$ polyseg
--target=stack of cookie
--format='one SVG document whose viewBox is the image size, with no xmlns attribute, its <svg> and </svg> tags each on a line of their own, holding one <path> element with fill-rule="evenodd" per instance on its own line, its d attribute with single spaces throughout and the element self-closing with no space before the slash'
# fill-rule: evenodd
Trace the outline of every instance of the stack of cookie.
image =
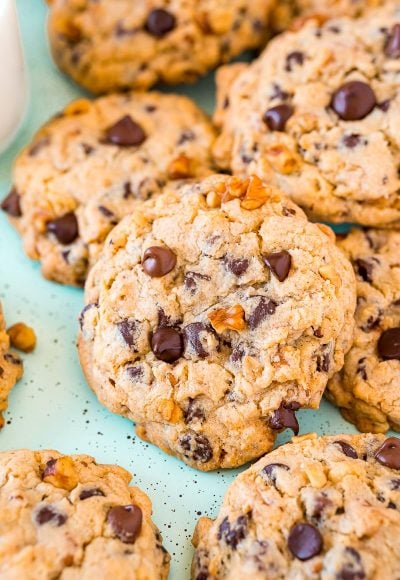
<svg viewBox="0 0 400 580">
<path fill-rule="evenodd" d="M 400 439 L 382 435 L 390 429 L 400 430 L 400 177 L 400 5 L 395 2 L 261 1 L 209 1 L 51 0 L 49 34 L 55 60 L 76 81 L 94 93 L 110 93 L 95 100 L 77 100 L 48 122 L 15 161 L 13 187 L 1 206 L 20 233 L 28 256 L 41 261 L 44 276 L 63 284 L 85 286 L 85 303 L 80 316 L 79 357 L 89 385 L 107 409 L 135 421 L 137 435 L 199 470 L 238 467 L 265 455 L 231 485 L 216 521 L 201 519 L 196 530 L 193 580 L 244 578 L 250 572 L 256 579 L 398 579 L 400 575 Z M 89 457 L 19 451 L 0 455 L 0 473 L 7 474 L 0 498 L 6 516 L 0 534 L 11 547 L 0 559 L 1 577 L 21 578 L 29 565 L 35 578 L 167 578 L 169 558 L 151 518 L 151 504 L 142 491 L 128 487 L 130 475 L 117 466 L 99 466 Z M 217 72 L 217 104 L 212 121 L 187 97 L 144 90 L 161 80 L 171 84 L 192 80 L 248 48 L 262 48 L 270 36 L 282 30 L 253 62 L 224 65 Z M 318 409 L 323 393 L 363 435 L 300 436 L 296 412 L 302 408 Z M 272 451 L 278 432 L 291 428 L 294 442 Z M 19 365 L 5 368 L 6 394 L 19 375 Z M 318 221 L 355 225 L 336 237 L 332 229 Z"/>
</svg>

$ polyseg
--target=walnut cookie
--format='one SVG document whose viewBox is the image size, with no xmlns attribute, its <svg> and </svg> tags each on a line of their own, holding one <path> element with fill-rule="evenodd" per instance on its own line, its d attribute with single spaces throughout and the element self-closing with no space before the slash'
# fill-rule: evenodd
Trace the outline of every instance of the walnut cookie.
<svg viewBox="0 0 400 580">
<path fill-rule="evenodd" d="M 133 210 L 138 199 L 143 200 L 159 193 L 168 180 L 205 176 L 211 172 L 211 149 L 214 139 L 214 132 L 208 117 L 187 97 L 152 92 L 108 96 L 92 101 L 82 99 L 71 103 L 37 133 L 32 142 L 17 158 L 13 172 L 14 188 L 1 205 L 22 236 L 26 252 L 30 258 L 41 260 L 43 276 L 64 284 L 83 285 L 88 269 L 95 260 L 108 233 L 121 218 Z"/>
<path fill-rule="evenodd" d="M 2 428 L 5 422 L 2 414 L 8 407 L 8 396 L 15 384 L 21 377 L 23 373 L 23 365 L 19 356 L 14 353 L 10 352 L 10 337 L 6 330 L 6 326 L 2 311 L 1 302 L 0 305 L 0 428 Z"/>
<path fill-rule="evenodd" d="M 197 548 L 193 562 L 192 580 L 231 580 L 249 577 L 255 580 L 398 580 L 400 567 L 400 438 L 386 438 L 382 435 L 342 435 L 317 438 L 314 433 L 303 437 L 294 438 L 292 443 L 280 447 L 264 457 L 237 478 L 227 491 L 220 512 L 214 522 L 206 518 L 200 519 L 193 539 Z"/>
<path fill-rule="evenodd" d="M 221 168 L 229 168 L 240 176 L 255 174 L 266 181 L 278 186 L 306 211 L 310 218 L 335 222 L 353 222 L 376 227 L 400 227 L 400 182 L 398 171 L 400 160 L 400 6 L 390 2 L 381 8 L 372 10 L 360 19 L 340 18 L 322 23 L 317 19 L 308 20 L 300 30 L 282 34 L 270 43 L 260 58 L 250 65 L 235 65 L 233 70 L 222 69 L 219 74 L 219 95 L 215 121 L 222 129 L 215 147 L 215 156 Z"/>
<path fill-rule="evenodd" d="M 340 408 L 344 417 L 354 423 L 360 431 L 384 432 L 391 428 L 400 431 L 400 265 L 400 232 L 373 229 L 359 230 L 354 229 L 349 235 L 339 241 L 338 245 L 352 262 L 357 276 L 357 292 L 356 327 L 353 345 L 346 356 L 343 369 L 332 378 L 325 393 L 329 399 Z"/>
<path fill-rule="evenodd" d="M 262 46 L 266 38 L 271 10 L 276 0 L 217 0 L 108 0 L 48 0 L 50 9 L 48 29 L 52 51 L 56 63 L 78 83 L 93 92 L 98 93 L 131 89 L 146 89 L 160 81 L 170 84 L 190 82 L 245 50 Z"/>
<path fill-rule="evenodd" d="M 0 559 L 0 575 L 3 580 L 29 579 L 100 580 L 115 578 L 119 580 L 166 580 L 169 568 L 169 556 L 162 544 L 161 535 L 151 519 L 152 507 L 149 499 L 138 487 L 128 487 L 132 475 L 121 467 L 114 465 L 98 465 L 92 457 L 84 455 L 64 455 L 52 450 L 39 451 L 15 450 L 0 453 L 0 509 L 1 513 L 0 534 L 2 548 Z"/>
<path fill-rule="evenodd" d="M 271 449 L 278 432 L 287 427 L 299 431 L 295 413 L 300 407 L 317 408 L 328 379 L 341 367 L 352 338 L 355 301 L 355 282 L 351 265 L 335 246 L 333 233 L 328 227 L 309 223 L 300 209 L 273 187 L 265 185 L 256 177 L 246 179 L 217 175 L 193 183 L 167 187 L 164 194 L 142 204 L 141 209 L 123 220 L 109 236 L 102 254 L 87 280 L 79 346 L 81 362 L 89 384 L 103 404 L 111 410 L 136 422 L 138 434 L 194 467 L 205 471 L 241 465 Z"/>
</svg>

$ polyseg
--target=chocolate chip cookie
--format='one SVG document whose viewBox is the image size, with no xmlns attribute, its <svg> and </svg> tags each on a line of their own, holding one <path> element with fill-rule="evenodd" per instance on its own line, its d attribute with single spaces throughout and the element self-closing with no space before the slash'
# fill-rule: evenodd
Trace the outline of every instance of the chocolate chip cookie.
<svg viewBox="0 0 400 580">
<path fill-rule="evenodd" d="M 400 95 L 398 90 L 400 74 L 400 5 L 391 3 L 371 11 L 360 19 L 342 18 L 328 21 L 308 20 L 298 32 L 287 32 L 271 42 L 259 59 L 245 69 L 236 67 L 234 75 L 222 70 L 219 80 L 219 95 L 216 121 L 221 127 L 221 134 L 215 148 L 215 156 L 222 168 L 230 168 L 240 176 L 255 174 L 280 187 L 313 218 L 337 222 L 353 222 L 378 227 L 400 226 L 400 183 L 398 169 L 400 154 L 399 122 L 400 116 Z"/>
<path fill-rule="evenodd" d="M 68 105 L 61 114 L 54 118 L 37 133 L 32 142 L 19 156 L 14 167 L 14 188 L 1 205 L 22 235 L 26 252 L 31 258 L 41 260 L 44 277 L 66 284 L 82 285 L 91 264 L 96 258 L 106 236 L 122 217 L 133 210 L 138 199 L 143 200 L 159 193 L 167 181 L 210 174 L 211 154 L 214 133 L 208 118 L 186 97 L 156 93 L 130 94 L 107 96 L 93 101 L 79 100 Z"/>
<path fill-rule="evenodd" d="M 126 90 L 132 88 L 146 89 L 160 81 L 170 84 L 189 82 L 243 51 L 262 45 L 266 36 L 271 9 L 276 0 L 254 0 L 250 3 L 245 0 L 153 0 L 120 0 L 112 2 L 108 0 L 51 0 L 50 4 L 49 33 L 53 55 L 59 67 L 81 85 L 95 93 Z"/>
<path fill-rule="evenodd" d="M 336 247 L 330 228 L 309 223 L 300 209 L 273 187 L 264 185 L 256 176 L 246 179 L 217 175 L 189 184 L 168 187 L 164 194 L 142 204 L 141 209 L 126 218 L 110 233 L 101 257 L 92 270 L 87 281 L 79 344 L 81 362 L 89 384 L 103 404 L 111 410 L 136 422 L 138 434 L 194 467 L 204 470 L 241 465 L 271 449 L 277 433 L 287 427 L 297 433 L 299 428 L 295 414 L 300 407 L 317 408 L 328 379 L 341 367 L 352 337 L 355 302 L 355 282 L 351 265 Z"/>
<path fill-rule="evenodd" d="M 161 536 L 151 520 L 151 503 L 147 496 L 136 487 L 128 487 L 131 476 L 125 469 L 114 465 L 98 465 L 93 458 L 85 455 L 66 456 L 52 450 L 40 451 L 18 450 L 0 453 L 0 536 L 2 547 L 0 558 L 0 577 L 6 579 L 28 578 L 48 580 L 61 577 L 66 580 L 146 579 L 163 580 L 168 576 L 169 556 L 162 544 Z"/>
<path fill-rule="evenodd" d="M 368 229 L 364 230 L 354 229 L 348 236 L 338 242 L 341 248 L 353 264 L 357 279 L 357 292 L 356 325 L 353 346 L 346 355 L 344 368 L 330 380 L 326 394 L 328 398 L 339 406 L 345 418 L 351 421 L 363 432 L 384 432 L 391 428 L 400 431 L 400 264 L 400 232 Z"/>
<path fill-rule="evenodd" d="M 4 418 L 2 414 L 8 407 L 8 396 L 17 381 L 21 378 L 23 371 L 23 366 L 19 356 L 14 353 L 10 352 L 10 338 L 6 330 L 6 326 L 2 311 L 1 302 L 0 305 L 0 428 L 4 427 Z"/>
<path fill-rule="evenodd" d="M 327 580 L 398 580 L 400 567 L 400 439 L 374 435 L 343 435 L 317 438 L 315 434 L 298 438 L 267 455 L 238 477 L 228 490 L 215 522 L 204 517 L 199 521 L 194 538 L 196 549 L 192 570 L 192 580 L 248 578 L 259 580 L 318 579 Z"/>
</svg>

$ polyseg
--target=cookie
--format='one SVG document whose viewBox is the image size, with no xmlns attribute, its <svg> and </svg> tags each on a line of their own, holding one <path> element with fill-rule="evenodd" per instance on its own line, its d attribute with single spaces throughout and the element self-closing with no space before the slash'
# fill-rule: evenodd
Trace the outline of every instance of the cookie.
<svg viewBox="0 0 400 580">
<path fill-rule="evenodd" d="M 0 304 L 0 428 L 3 428 L 5 422 L 2 413 L 8 408 L 8 396 L 17 381 L 21 378 L 23 371 L 23 367 L 22 362 L 18 356 L 14 353 L 10 352 L 10 338 L 6 331 L 6 326 L 2 311 L 1 302 Z"/>
<path fill-rule="evenodd" d="M 78 83 L 94 93 L 126 90 L 131 88 L 146 89 L 160 81 L 170 84 L 191 82 L 213 68 L 245 50 L 261 46 L 266 38 L 269 19 L 274 0 L 253 0 L 250 4 L 245 0 L 173 0 L 142 0 L 134 2 L 130 0 L 119 0 L 113 3 L 106 0 L 51 0 L 50 5 L 49 24 L 48 28 L 52 52 L 56 63 Z"/>
<path fill-rule="evenodd" d="M 220 166 L 231 170 L 241 176 L 255 174 L 281 188 L 314 219 L 335 222 L 355 222 L 369 226 L 400 227 L 400 182 L 398 172 L 400 153 L 399 125 L 400 113 L 400 95 L 398 89 L 400 74 L 400 5 L 389 3 L 359 19 L 343 18 L 328 21 L 322 24 L 316 19 L 307 21 L 299 31 L 283 33 L 269 44 L 260 58 L 243 70 L 243 66 L 236 69 L 236 75 L 223 70 L 220 74 L 217 120 L 222 132 L 215 146 L 215 156 Z"/>
<path fill-rule="evenodd" d="M 19 156 L 14 167 L 14 189 L 1 205 L 22 235 L 25 249 L 29 257 L 40 260 L 44 276 L 64 284 L 83 285 L 88 269 L 97 256 L 108 233 L 121 218 L 133 210 L 138 199 L 143 200 L 159 193 L 167 181 L 205 175 L 211 172 L 211 148 L 215 135 L 208 119 L 187 97 L 154 93 L 131 94 L 106 96 L 95 101 L 79 100 L 69 104 L 61 114 L 54 118 L 37 133 L 32 142 Z"/>
<path fill-rule="evenodd" d="M 299 431 L 295 413 L 301 407 L 317 408 L 327 381 L 343 364 L 343 356 L 350 346 L 355 304 L 355 282 L 351 265 L 335 246 L 330 228 L 309 223 L 300 209 L 278 191 L 254 177 L 247 180 L 216 175 L 194 183 L 168 187 L 164 194 L 143 204 L 140 210 L 125 218 L 110 234 L 102 254 L 87 280 L 79 341 L 81 363 L 89 384 L 103 404 L 111 410 L 136 422 L 138 434 L 201 471 L 238 466 L 270 450 L 278 432 L 287 427 Z"/>
<path fill-rule="evenodd" d="M 92 457 L 84 455 L 63 455 L 53 450 L 39 451 L 17 450 L 0 452 L 0 536 L 2 548 L 0 558 L 0 575 L 3 580 L 28 579 L 98 580 L 114 578 L 121 580 L 141 579 L 146 580 L 164 580 L 168 576 L 169 556 L 162 544 L 161 535 L 151 519 L 152 506 L 149 498 L 138 488 L 128 486 L 131 476 L 124 468 L 113 465 L 98 465 Z"/>
<path fill-rule="evenodd" d="M 250 578 L 257 580 L 374 580 L 380 578 L 387 580 L 398 580 L 400 568 L 400 440 L 379 435 L 341 435 L 317 438 L 315 434 L 297 438 L 267 455 L 238 477 L 227 491 L 221 508 L 215 521 L 203 518 L 199 521 L 194 538 L 196 549 L 192 570 L 192 580 Z"/>
<path fill-rule="evenodd" d="M 390 429 L 400 430 L 400 266 L 399 262 L 400 250 L 400 232 L 368 229 L 364 230 L 354 229 L 348 236 L 338 242 L 340 247 L 353 264 L 357 278 L 357 293 L 356 326 L 353 346 L 346 355 L 343 369 L 333 377 L 328 386 L 327 397 L 340 408 L 344 417 L 354 423 L 360 431 L 382 433 Z"/>
</svg>

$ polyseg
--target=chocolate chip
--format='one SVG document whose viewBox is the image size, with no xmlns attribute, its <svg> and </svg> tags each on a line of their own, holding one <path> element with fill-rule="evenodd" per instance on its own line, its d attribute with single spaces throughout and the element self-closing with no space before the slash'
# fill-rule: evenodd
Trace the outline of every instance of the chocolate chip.
<svg viewBox="0 0 400 580">
<path fill-rule="evenodd" d="M 124 543 L 133 544 L 141 531 L 142 523 L 142 511 L 137 505 L 127 505 L 125 506 L 117 506 L 110 509 L 107 515 L 107 522 L 110 526 L 114 535 Z"/>
<path fill-rule="evenodd" d="M 388 509 L 397 509 L 397 505 L 393 502 L 389 501 L 388 505 L 387 506 Z"/>
<path fill-rule="evenodd" d="M 90 303 L 85 306 L 82 310 L 79 316 L 79 324 L 82 331 L 83 328 L 85 314 L 91 309 L 98 306 L 98 305 L 97 301 L 96 303 Z"/>
<path fill-rule="evenodd" d="M 134 352 L 138 352 L 135 348 L 136 344 L 135 337 L 138 329 L 137 326 L 137 321 L 130 319 L 125 319 L 117 323 L 117 327 L 125 342 Z"/>
<path fill-rule="evenodd" d="M 361 141 L 360 135 L 358 134 L 352 134 L 344 136 L 343 141 L 344 144 L 347 148 L 352 149 L 359 145 Z"/>
<path fill-rule="evenodd" d="M 192 459 L 201 463 L 206 463 L 212 459 L 213 455 L 213 451 L 209 441 L 205 435 L 188 433 L 179 438 L 179 442 L 183 450 L 183 455 L 187 458 Z"/>
<path fill-rule="evenodd" d="M 163 9 L 156 9 L 151 11 L 147 18 L 146 27 L 147 31 L 151 34 L 156 37 L 162 37 L 175 28 L 176 24 L 176 19 L 174 15 L 167 11 Z"/>
<path fill-rule="evenodd" d="M 287 465 L 280 463 L 271 463 L 273 464 L 269 464 L 263 468 L 261 473 L 266 476 L 268 480 L 275 484 L 277 475 L 275 471 L 280 470 L 289 471 L 289 467 Z"/>
<path fill-rule="evenodd" d="M 78 223 L 76 216 L 74 212 L 70 212 L 60 217 L 50 221 L 46 223 L 46 228 L 48 232 L 54 234 L 58 241 L 63 245 L 67 245 L 73 243 L 77 238 L 79 234 L 79 230 Z"/>
<path fill-rule="evenodd" d="M 192 351 L 196 355 L 201 358 L 206 358 L 209 354 L 204 345 L 203 344 L 202 337 L 206 338 L 208 333 L 212 332 L 212 328 L 208 325 L 201 322 L 197 322 L 187 325 L 183 330 L 184 349 L 190 352 Z"/>
<path fill-rule="evenodd" d="M 234 550 L 236 550 L 238 545 L 247 535 L 248 523 L 249 518 L 249 515 L 239 516 L 235 522 L 231 525 L 227 516 L 221 523 L 218 530 L 218 540 L 222 540 L 229 546 Z"/>
<path fill-rule="evenodd" d="M 151 347 L 153 352 L 157 359 L 170 363 L 174 362 L 182 356 L 183 350 L 183 342 L 181 334 L 178 331 L 171 327 L 161 327 L 153 333 L 151 340 Z"/>
<path fill-rule="evenodd" d="M 333 505 L 331 501 L 323 491 L 322 493 L 315 496 L 314 501 L 312 513 L 312 518 L 317 521 L 320 521 L 323 514 L 327 506 Z"/>
<path fill-rule="evenodd" d="M 59 527 L 65 523 L 68 517 L 60 513 L 57 509 L 50 505 L 41 507 L 36 513 L 35 516 L 35 520 L 39 525 L 43 525 L 49 523 L 51 523 L 58 527 Z"/>
<path fill-rule="evenodd" d="M 322 354 L 318 355 L 316 361 L 316 368 L 317 372 L 323 372 L 327 373 L 329 371 L 330 365 L 330 352 L 322 352 Z M 329 345 L 323 345 L 323 350 L 326 350 Z"/>
<path fill-rule="evenodd" d="M 82 500 L 82 501 L 96 496 L 105 497 L 105 493 L 99 488 L 90 488 L 92 489 L 87 489 L 80 492 L 79 499 Z"/>
<path fill-rule="evenodd" d="M 225 258 L 224 262 L 227 268 L 235 275 L 239 277 L 244 274 L 247 270 L 249 266 L 249 260 L 244 258 L 240 259 L 231 259 Z"/>
<path fill-rule="evenodd" d="M 366 362 L 366 357 L 363 357 L 359 359 L 356 372 L 360 375 L 363 380 L 367 380 L 368 377 L 367 374 L 365 360 Z"/>
<path fill-rule="evenodd" d="M 389 481 L 390 485 L 390 489 L 393 491 L 400 490 L 400 479 L 393 479 Z"/>
<path fill-rule="evenodd" d="M 14 355 L 11 353 L 7 353 L 3 355 L 3 358 L 8 362 L 14 365 L 18 366 L 22 365 L 22 361 Z"/>
<path fill-rule="evenodd" d="M 128 115 L 126 115 L 117 122 L 106 131 L 106 142 L 123 147 L 140 145 L 145 141 L 146 135 L 142 127 L 138 124 Z"/>
<path fill-rule="evenodd" d="M 47 462 L 43 471 L 42 478 L 43 479 L 49 475 L 53 475 L 54 473 L 54 469 L 57 462 L 57 459 L 51 459 L 48 461 Z"/>
<path fill-rule="evenodd" d="M 187 129 L 183 131 L 182 132 L 177 143 L 177 145 L 181 145 L 187 142 L 191 142 L 195 140 L 196 135 L 195 134 L 192 130 L 188 129 Z"/>
<path fill-rule="evenodd" d="M 385 55 L 391 58 L 396 59 L 400 58 L 400 24 L 395 24 L 392 29 L 386 41 L 384 49 Z"/>
<path fill-rule="evenodd" d="M 262 258 L 265 264 L 276 277 L 282 283 L 288 276 L 291 266 L 291 255 L 286 250 L 282 250 L 284 251 L 273 253 L 267 254 L 263 254 Z"/>
<path fill-rule="evenodd" d="M 173 270 L 176 264 L 176 256 L 170 249 L 159 246 L 152 246 L 145 250 L 142 261 L 143 270 L 151 277 L 162 277 L 164 276 Z"/>
<path fill-rule="evenodd" d="M 339 88 L 332 96 L 331 105 L 332 108 L 342 120 L 349 121 L 360 120 L 364 118 L 373 110 L 377 103 L 375 95 L 373 91 L 369 85 L 360 81 L 350 81 Z"/>
<path fill-rule="evenodd" d="M 82 143 L 81 145 L 83 149 L 85 154 L 88 155 L 89 155 L 94 151 L 94 147 L 86 143 Z"/>
<path fill-rule="evenodd" d="M 274 313 L 278 305 L 273 301 L 265 297 L 260 297 L 259 303 L 255 309 L 250 315 L 248 319 L 248 325 L 251 330 L 255 330 L 266 318 Z"/>
<path fill-rule="evenodd" d="M 400 439 L 395 437 L 388 437 L 375 453 L 374 458 L 381 464 L 392 469 L 400 470 Z"/>
<path fill-rule="evenodd" d="M 116 216 L 115 215 L 114 212 L 113 212 L 106 207 L 99 204 L 98 209 L 102 215 L 108 218 L 112 218 Z"/>
<path fill-rule="evenodd" d="M 294 112 L 293 108 L 289 105 L 285 104 L 281 104 L 267 110 L 263 117 L 264 124 L 265 123 L 271 131 L 284 131 L 288 119 L 292 116 Z"/>
<path fill-rule="evenodd" d="M 282 430 L 288 428 L 292 430 L 295 435 L 298 435 L 299 431 L 299 425 L 295 413 L 300 407 L 300 404 L 296 402 L 282 402 L 280 406 L 274 413 L 270 419 L 269 422 L 270 427 L 275 430 Z"/>
<path fill-rule="evenodd" d="M 357 459 L 358 459 L 358 455 L 356 451 L 351 445 L 344 441 L 339 440 L 334 442 L 334 444 L 339 446 L 343 454 L 350 458 Z"/>
<path fill-rule="evenodd" d="M 336 580 L 363 580 L 367 577 L 363 569 L 360 555 L 354 548 L 350 547 L 346 547 L 344 550 L 343 559 L 345 561 L 341 569 L 337 573 L 335 577 Z"/>
<path fill-rule="evenodd" d="M 389 108 L 390 110 L 391 101 L 392 100 L 388 99 L 384 101 L 383 101 L 377 105 L 378 108 L 384 112 L 388 112 Z"/>
<path fill-rule="evenodd" d="M 0 208 L 9 215 L 13 217 L 21 217 L 22 213 L 20 203 L 20 196 L 15 188 L 13 188 L 8 195 L 2 202 Z"/>
<path fill-rule="evenodd" d="M 371 283 L 372 281 L 372 273 L 374 268 L 372 263 L 366 260 L 362 259 L 357 259 L 354 263 L 357 274 L 365 281 Z"/>
<path fill-rule="evenodd" d="M 322 550 L 323 542 L 320 532 L 313 525 L 306 523 L 302 523 L 294 526 L 291 530 L 288 539 L 288 546 L 292 554 L 298 559 L 303 561 L 308 560 L 319 554 Z"/>
<path fill-rule="evenodd" d="M 385 360 L 394 360 L 392 359 L 400 360 L 400 327 L 396 327 L 383 331 L 379 339 L 377 347 L 379 355 Z"/>
<path fill-rule="evenodd" d="M 164 310 L 160 307 L 159 307 L 157 312 L 158 324 L 159 327 L 169 326 L 171 321 L 171 317 L 166 314 Z"/>
<path fill-rule="evenodd" d="M 293 69 L 294 65 L 302 66 L 304 62 L 304 53 L 300 51 L 294 51 L 287 55 L 286 60 L 285 70 L 290 73 Z"/>
<path fill-rule="evenodd" d="M 144 372 L 143 373 L 143 368 L 139 365 L 137 366 L 130 366 L 126 367 L 126 371 L 129 376 L 129 378 L 135 381 L 138 381 L 143 378 Z"/>
<path fill-rule="evenodd" d="M 185 287 L 189 290 L 191 294 L 195 294 L 197 287 L 197 281 L 201 280 L 210 281 L 212 277 L 196 272 L 192 271 L 188 271 L 185 275 L 184 280 Z"/>
<path fill-rule="evenodd" d="M 184 419 L 186 424 L 191 423 L 195 421 L 203 422 L 205 419 L 205 412 L 198 399 L 194 398 L 188 398 L 188 405 L 186 410 L 184 413 Z"/>
<path fill-rule="evenodd" d="M 382 319 L 381 317 L 384 311 L 380 310 L 374 315 L 370 315 L 367 319 L 365 323 L 361 325 L 361 329 L 365 332 L 369 332 L 375 328 L 379 325 Z"/>
</svg>

